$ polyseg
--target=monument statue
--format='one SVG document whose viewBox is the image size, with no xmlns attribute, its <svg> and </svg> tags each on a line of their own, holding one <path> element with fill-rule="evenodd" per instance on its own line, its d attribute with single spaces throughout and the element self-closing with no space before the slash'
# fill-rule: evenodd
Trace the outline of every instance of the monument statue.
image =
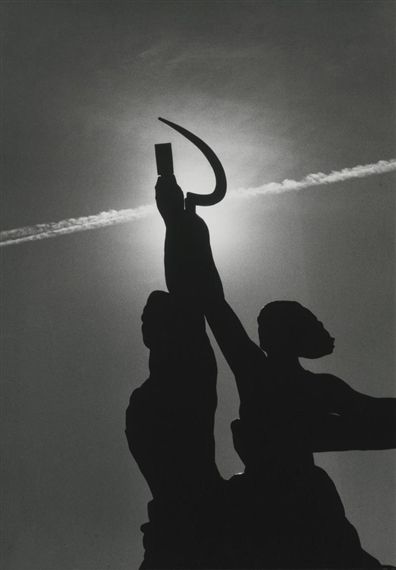
<svg viewBox="0 0 396 570">
<path fill-rule="evenodd" d="M 186 200 L 173 175 L 170 145 L 157 145 L 158 180 L 156 186 L 157 207 L 166 225 L 165 252 L 165 275 L 169 293 L 155 292 L 150 297 L 143 314 L 143 339 L 150 352 L 150 378 L 133 393 L 127 413 L 127 435 L 130 448 L 153 494 L 153 500 L 149 507 L 150 522 L 143 526 L 146 553 L 142 568 L 371 568 L 382 565 L 362 548 L 356 530 L 346 518 L 344 508 L 334 484 L 324 470 L 315 465 L 313 452 L 361 449 L 384 449 L 396 447 L 396 399 L 374 398 L 357 392 L 342 380 L 330 374 L 314 374 L 301 365 L 299 358 L 319 358 L 334 351 L 334 340 L 314 314 L 296 301 L 275 301 L 263 307 L 258 316 L 259 345 L 251 340 L 224 295 L 223 286 L 213 258 L 207 226 L 195 212 L 195 205 L 209 205 L 223 198 L 226 190 L 225 174 L 218 159 L 205 143 L 178 125 L 162 120 L 198 145 L 212 165 L 216 175 L 216 190 L 210 195 L 188 194 Z M 216 405 L 216 367 L 214 355 L 205 331 L 204 315 L 235 378 L 240 400 L 239 418 L 231 424 L 234 445 L 245 466 L 245 472 L 224 482 L 215 465 L 213 428 Z"/>
</svg>

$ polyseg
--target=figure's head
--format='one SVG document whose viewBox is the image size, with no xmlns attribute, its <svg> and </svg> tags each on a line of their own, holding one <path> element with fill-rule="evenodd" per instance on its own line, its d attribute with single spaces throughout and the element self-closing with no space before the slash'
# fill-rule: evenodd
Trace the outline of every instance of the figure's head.
<svg viewBox="0 0 396 570">
<path fill-rule="evenodd" d="M 318 358 L 332 353 L 334 349 L 334 340 L 322 324 L 313 313 L 296 301 L 275 301 L 265 305 L 258 317 L 260 347 L 268 354 L 282 354 L 286 356 L 294 356 L 308 358 Z"/>
<path fill-rule="evenodd" d="M 144 344 L 150 349 L 171 347 L 178 346 L 205 333 L 205 327 L 203 315 L 192 309 L 184 304 L 179 303 L 172 295 L 164 291 L 157 290 L 151 293 L 148 298 L 142 314 L 142 331 Z"/>
</svg>

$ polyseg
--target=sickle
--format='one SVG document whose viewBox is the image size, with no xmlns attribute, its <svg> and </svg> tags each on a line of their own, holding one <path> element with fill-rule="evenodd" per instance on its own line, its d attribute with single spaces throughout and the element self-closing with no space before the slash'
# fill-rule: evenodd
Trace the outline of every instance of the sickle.
<svg viewBox="0 0 396 570">
<path fill-rule="evenodd" d="M 219 159 L 210 147 L 203 141 L 195 135 L 186 129 L 174 123 L 160 117 L 159 120 L 166 124 L 184 136 L 198 148 L 204 155 L 210 164 L 214 172 L 216 180 L 216 186 L 212 193 L 208 194 L 200 194 L 188 192 L 185 203 L 193 208 L 197 205 L 202 206 L 208 206 L 216 204 L 223 199 L 226 193 L 227 183 L 224 169 Z"/>
</svg>

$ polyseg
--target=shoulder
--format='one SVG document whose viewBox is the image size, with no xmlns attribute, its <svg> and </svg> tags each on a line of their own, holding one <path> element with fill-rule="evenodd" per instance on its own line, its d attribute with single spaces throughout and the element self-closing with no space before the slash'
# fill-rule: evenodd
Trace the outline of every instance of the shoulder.
<svg viewBox="0 0 396 570">
<path fill-rule="evenodd" d="M 235 375 L 239 391 L 241 397 L 251 395 L 255 398 L 259 389 L 266 389 L 269 378 L 269 368 L 267 358 L 265 354 L 260 348 L 259 346 L 252 341 L 250 341 L 245 344 L 240 360 L 239 358 L 237 364 L 235 371 Z"/>
<path fill-rule="evenodd" d="M 262 373 L 263 369 L 267 367 L 267 359 L 266 355 L 260 347 L 254 341 L 247 337 L 247 340 L 244 346 L 245 357 L 247 360 L 248 365 L 252 372 L 257 373 Z"/>
<path fill-rule="evenodd" d="M 345 381 L 338 377 L 332 374 L 326 373 L 310 373 L 312 377 L 312 381 L 315 381 L 325 386 L 329 386 L 330 388 L 339 389 L 351 389 L 349 385 Z"/>
<path fill-rule="evenodd" d="M 267 359 L 265 354 L 257 344 L 246 335 L 244 342 L 239 344 L 236 348 L 240 357 L 238 360 L 240 365 L 237 371 L 240 374 L 246 374 L 250 373 L 259 374 L 262 372 L 263 368 L 267 366 Z"/>
<path fill-rule="evenodd" d="M 352 396 L 355 392 L 344 380 L 332 374 L 324 373 L 312 373 L 310 372 L 307 378 L 313 390 L 319 391 L 329 399 L 338 401 L 341 397 L 344 400 Z"/>
</svg>

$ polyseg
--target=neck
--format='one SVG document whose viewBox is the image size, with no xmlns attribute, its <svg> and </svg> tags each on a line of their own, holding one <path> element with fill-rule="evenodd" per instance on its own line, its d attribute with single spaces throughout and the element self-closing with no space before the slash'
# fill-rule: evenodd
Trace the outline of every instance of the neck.
<svg viewBox="0 0 396 570">
<path fill-rule="evenodd" d="M 282 351 L 272 351 L 268 353 L 268 362 L 279 370 L 288 371 L 298 371 L 303 370 L 303 368 L 299 361 L 299 357 L 293 354 L 286 354 Z"/>
</svg>

